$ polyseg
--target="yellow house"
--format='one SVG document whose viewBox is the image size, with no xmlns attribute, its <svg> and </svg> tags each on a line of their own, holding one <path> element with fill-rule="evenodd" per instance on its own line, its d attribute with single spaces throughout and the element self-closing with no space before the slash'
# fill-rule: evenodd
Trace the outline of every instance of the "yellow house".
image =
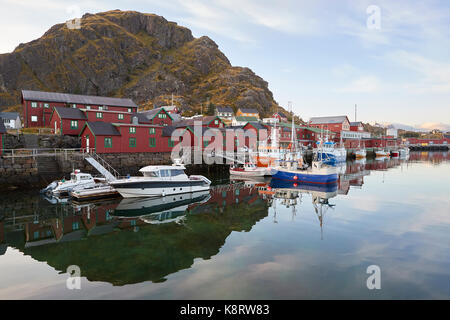
<svg viewBox="0 0 450 320">
<path fill-rule="evenodd" d="M 237 112 L 236 111 L 236 116 L 239 117 L 255 117 L 258 119 L 260 118 L 258 110 L 257 110 L 253 108 L 239 108 Z"/>
</svg>

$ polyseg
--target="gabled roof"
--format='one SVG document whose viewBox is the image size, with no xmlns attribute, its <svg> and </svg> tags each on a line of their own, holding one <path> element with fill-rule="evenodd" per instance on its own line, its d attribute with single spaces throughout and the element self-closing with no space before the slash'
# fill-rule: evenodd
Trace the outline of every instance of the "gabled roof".
<svg viewBox="0 0 450 320">
<path fill-rule="evenodd" d="M 276 112 L 276 114 L 275 112 L 273 116 L 278 115 L 283 118 L 288 118 L 281 112 Z"/>
<path fill-rule="evenodd" d="M 147 118 L 152 120 L 153 119 L 162 111 L 164 110 L 167 115 L 173 120 L 173 119 L 170 113 L 163 107 L 158 107 L 160 108 L 157 108 L 146 111 L 141 112 L 141 114 L 144 114 Z"/>
<path fill-rule="evenodd" d="M 234 112 L 232 108 L 228 106 L 223 107 L 221 106 L 217 106 L 216 108 L 218 112 L 225 112 L 232 113 Z"/>
<path fill-rule="evenodd" d="M 4 125 L 3 120 L 4 119 L 0 118 L 0 134 L 4 134 L 8 132 L 7 131 Z"/>
<path fill-rule="evenodd" d="M 10 120 L 15 120 L 19 117 L 19 113 L 15 112 L 0 112 L 0 118 Z"/>
<path fill-rule="evenodd" d="M 312 124 L 323 124 L 338 123 L 342 123 L 349 119 L 346 117 L 348 116 L 331 116 L 327 117 L 312 117 L 309 122 Z"/>
<path fill-rule="evenodd" d="M 220 118 L 219 116 L 207 116 L 203 117 L 203 123 L 206 123 L 208 126 L 212 121 L 217 120 L 218 120 L 223 123 L 223 122 Z"/>
<path fill-rule="evenodd" d="M 247 123 L 244 127 L 248 124 L 249 124 L 255 128 L 259 130 L 262 129 L 262 130 L 266 129 L 267 131 L 268 127 L 263 124 L 259 122 L 255 121 L 256 122 L 247 122 Z"/>
<path fill-rule="evenodd" d="M 61 119 L 80 120 L 85 120 L 87 119 L 85 114 L 84 113 L 84 112 L 79 109 L 75 108 L 61 107 L 55 107 L 54 109 L 60 117 Z"/>
<path fill-rule="evenodd" d="M 358 122 L 350 122 L 350 125 L 353 126 L 358 126 L 363 125 L 361 121 L 356 121 Z"/>
<path fill-rule="evenodd" d="M 87 122 L 86 124 L 90 129 L 93 134 L 97 136 L 120 136 L 121 134 L 113 124 L 105 122 Z"/>
<path fill-rule="evenodd" d="M 254 113 L 259 114 L 259 111 L 257 109 L 253 108 L 239 108 L 239 110 L 243 113 Z"/>
<path fill-rule="evenodd" d="M 123 107 L 130 107 L 137 108 L 137 106 L 131 99 L 125 98 L 117 98 L 96 96 L 82 95 L 62 93 L 48 92 L 26 90 L 22 90 L 22 100 L 29 100 L 49 102 L 77 103 L 81 104 L 92 105 L 118 106 Z"/>
</svg>

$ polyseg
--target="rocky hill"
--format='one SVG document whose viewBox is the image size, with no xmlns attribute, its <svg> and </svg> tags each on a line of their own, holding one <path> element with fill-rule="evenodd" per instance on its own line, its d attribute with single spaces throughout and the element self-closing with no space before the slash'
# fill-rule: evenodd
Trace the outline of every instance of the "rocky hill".
<svg viewBox="0 0 450 320">
<path fill-rule="evenodd" d="M 173 94 L 177 104 L 187 113 L 198 112 L 203 104 L 203 111 L 208 101 L 214 105 L 230 105 L 236 110 L 240 107 L 256 107 L 264 116 L 272 113 L 276 105 L 267 83 L 248 68 L 232 66 L 227 58 L 219 49 L 216 43 L 208 37 L 194 38 L 190 30 L 167 20 L 160 16 L 136 12 L 115 10 L 96 14 L 86 14 L 82 17 L 80 29 L 69 29 L 65 23 L 54 25 L 41 38 L 25 44 L 21 44 L 11 53 L 0 55 L 0 109 L 15 109 L 20 103 L 20 90 L 24 89 L 122 97 L 130 97 L 144 109 L 152 108 L 169 102 Z"/>
</svg>

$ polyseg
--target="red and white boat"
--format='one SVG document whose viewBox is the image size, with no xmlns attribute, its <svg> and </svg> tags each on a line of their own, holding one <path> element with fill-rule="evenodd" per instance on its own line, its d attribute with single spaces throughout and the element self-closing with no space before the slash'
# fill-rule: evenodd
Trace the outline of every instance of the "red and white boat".
<svg viewBox="0 0 450 320">
<path fill-rule="evenodd" d="M 392 150 L 391 152 L 391 156 L 394 157 L 399 157 L 399 150 Z"/>
<path fill-rule="evenodd" d="M 231 175 L 235 175 L 253 177 L 260 177 L 268 175 L 272 175 L 272 169 L 269 167 L 259 167 L 252 163 L 247 163 L 243 164 L 230 167 L 230 173 Z"/>
</svg>

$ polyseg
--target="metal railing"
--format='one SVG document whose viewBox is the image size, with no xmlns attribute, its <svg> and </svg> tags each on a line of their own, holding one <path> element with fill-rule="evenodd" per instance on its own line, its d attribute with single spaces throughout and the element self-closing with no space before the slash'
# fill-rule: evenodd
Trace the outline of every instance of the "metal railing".
<svg viewBox="0 0 450 320">
<path fill-rule="evenodd" d="M 91 157 L 95 160 L 101 165 L 108 171 L 117 179 L 118 179 L 121 177 L 120 173 L 111 166 L 107 161 L 100 157 L 97 153 L 91 151 L 83 154 L 85 159 L 85 157 Z"/>
<path fill-rule="evenodd" d="M 58 157 L 64 157 L 64 160 L 68 160 L 72 156 L 76 155 L 77 156 L 82 156 L 86 153 L 86 149 L 82 148 L 45 148 L 31 149 L 21 148 L 19 149 L 3 149 L 1 157 L 5 159 L 12 159 L 14 164 L 14 159 L 19 158 L 33 158 L 47 156 L 45 157 L 54 156 L 55 160 Z"/>
</svg>

